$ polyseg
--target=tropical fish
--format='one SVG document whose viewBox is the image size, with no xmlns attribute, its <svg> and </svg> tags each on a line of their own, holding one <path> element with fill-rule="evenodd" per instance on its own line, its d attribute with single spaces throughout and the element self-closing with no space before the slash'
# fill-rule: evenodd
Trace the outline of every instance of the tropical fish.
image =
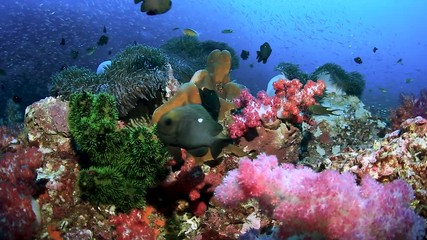
<svg viewBox="0 0 427 240">
<path fill-rule="evenodd" d="M 264 64 L 266 63 L 268 59 L 271 54 L 272 50 L 268 42 L 266 42 L 260 46 L 260 50 L 258 52 L 257 50 L 257 55 L 256 59 L 260 62 L 262 61 Z"/>
<path fill-rule="evenodd" d="M 225 29 L 221 31 L 221 33 L 228 34 L 233 33 L 233 30 L 231 29 Z"/>
<path fill-rule="evenodd" d="M 172 1 L 170 0 L 134 0 L 134 3 L 137 4 L 141 2 L 142 2 L 141 7 L 141 12 L 146 12 L 147 15 L 156 15 L 165 13 L 170 10 L 172 5 Z"/>
<path fill-rule="evenodd" d="M 96 51 L 97 47 L 95 45 L 94 47 L 90 47 L 86 49 L 87 55 L 91 55 Z"/>
<path fill-rule="evenodd" d="M 244 60 L 247 60 L 249 56 L 250 52 L 246 50 L 242 50 L 241 55 L 240 53 L 240 57 Z"/>
<path fill-rule="evenodd" d="M 200 36 L 199 35 L 199 33 L 195 30 L 189 28 L 185 28 L 184 30 L 183 28 L 183 34 L 187 36 L 196 37 Z"/>
<path fill-rule="evenodd" d="M 361 58 L 360 57 L 356 57 L 355 59 L 354 57 L 354 61 L 359 64 L 362 64 L 363 62 Z"/>
<path fill-rule="evenodd" d="M 210 149 L 213 157 L 216 159 L 221 152 L 222 148 L 229 144 L 230 138 L 223 136 L 221 136 L 222 126 L 212 118 L 208 111 L 201 104 L 188 104 L 180 107 L 177 107 L 166 113 L 162 116 L 157 124 L 157 135 L 165 144 L 186 149 L 189 153 L 196 157 L 200 157 L 206 155 Z"/>
<path fill-rule="evenodd" d="M 5 70 L 4 69 L 0 69 L 0 76 L 4 76 L 7 75 Z"/>
<path fill-rule="evenodd" d="M 389 90 L 385 88 L 381 88 L 380 86 L 379 90 L 384 93 L 387 93 L 388 91 Z"/>
<path fill-rule="evenodd" d="M 60 43 L 60 45 L 65 45 L 66 41 L 65 43 L 65 39 L 66 38 L 62 37 Z"/>
<path fill-rule="evenodd" d="M 327 107 L 320 105 L 312 105 L 308 107 L 307 110 L 310 115 L 330 115 L 339 116 L 333 112 L 335 112 L 339 109 L 332 109 L 332 110 Z"/>
<path fill-rule="evenodd" d="M 109 39 L 109 37 L 105 35 L 102 35 L 99 39 L 97 43 L 98 46 L 102 46 L 107 44 Z"/>
<path fill-rule="evenodd" d="M 75 50 L 71 50 L 70 54 L 72 59 L 77 59 L 77 58 L 79 55 L 79 51 Z"/>
<path fill-rule="evenodd" d="M 374 46 L 373 51 L 375 54 L 378 49 L 377 47 L 376 47 L 375 48 Z"/>
<path fill-rule="evenodd" d="M 215 121 L 219 120 L 218 119 L 219 114 L 220 110 L 220 102 L 219 97 L 215 90 L 213 90 L 206 88 L 202 88 L 200 89 L 199 90 L 199 94 L 201 99 L 202 105 Z"/>
<path fill-rule="evenodd" d="M 20 96 L 16 95 L 15 94 L 12 98 L 13 102 L 15 103 L 19 103 L 23 100 L 22 99 Z"/>
</svg>

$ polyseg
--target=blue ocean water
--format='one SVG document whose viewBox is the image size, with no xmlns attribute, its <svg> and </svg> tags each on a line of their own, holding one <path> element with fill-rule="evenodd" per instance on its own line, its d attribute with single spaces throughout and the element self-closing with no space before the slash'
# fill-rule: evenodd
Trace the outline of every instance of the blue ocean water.
<svg viewBox="0 0 427 240">
<path fill-rule="evenodd" d="M 0 76 L 0 117 L 2 116 L 6 101 L 16 95 L 22 97 L 22 108 L 48 95 L 50 76 L 65 65 L 84 66 L 95 70 L 99 63 L 112 57 L 107 52 L 116 53 L 135 41 L 140 43 L 158 47 L 171 38 L 182 35 L 181 28 L 192 28 L 200 33 L 200 40 L 210 40 L 226 42 L 239 53 L 243 49 L 250 51 L 249 60 L 239 62 L 241 67 L 232 72 L 232 78 L 248 87 L 254 92 L 265 88 L 268 80 L 279 73 L 273 69 L 279 62 L 291 62 L 299 65 L 303 71 L 311 72 L 328 61 L 338 64 L 348 71 L 357 71 L 363 74 L 367 83 L 362 99 L 366 105 L 385 110 L 397 106 L 401 92 L 418 94 L 420 89 L 427 87 L 427 32 L 425 28 L 427 5 L 425 0 L 400 1 L 392 0 L 345 0 L 299 0 L 240 1 L 218 0 L 211 1 L 191 0 L 173 0 L 172 9 L 165 14 L 149 16 L 139 11 L 139 7 L 130 0 L 38 0 L 2 0 L 0 4 L 0 69 L 6 70 L 7 76 Z M 266 41 L 274 49 L 266 64 L 256 62 L 256 51 Z M 102 34 L 104 25 L 110 38 L 107 45 L 97 49 L 93 55 L 85 54 L 88 47 L 94 46 Z M 78 59 L 71 59 L 70 50 L 80 51 Z M 354 57 L 361 57 L 364 63 L 358 64 L 353 61 Z M 233 33 L 228 34 L 220 33 L 224 29 L 232 29 Z M 61 38 L 65 38 L 65 45 L 60 45 Z M 372 52 L 374 47 L 378 48 L 377 53 Z M 396 62 L 402 58 L 401 64 Z M 254 64 L 253 69 L 248 66 Z"/>
</svg>

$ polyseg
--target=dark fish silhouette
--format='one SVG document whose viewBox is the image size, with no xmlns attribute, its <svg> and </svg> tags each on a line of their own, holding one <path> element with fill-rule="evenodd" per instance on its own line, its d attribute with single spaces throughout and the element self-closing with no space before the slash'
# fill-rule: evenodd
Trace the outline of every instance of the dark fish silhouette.
<svg viewBox="0 0 427 240">
<path fill-rule="evenodd" d="M 233 30 L 231 29 L 225 29 L 221 31 L 221 33 L 228 34 L 233 33 Z"/>
<path fill-rule="evenodd" d="M 22 99 L 20 96 L 16 95 L 15 94 L 12 98 L 13 102 L 18 103 L 19 103 L 23 100 Z"/>
<path fill-rule="evenodd" d="M 247 60 L 249 56 L 250 52 L 249 54 L 249 51 L 244 50 L 243 49 L 240 55 L 240 56 L 243 60 Z"/>
<path fill-rule="evenodd" d="M 90 47 L 86 49 L 87 56 L 88 54 L 89 56 L 93 54 L 96 50 L 97 48 L 95 45 L 94 47 Z"/>
<path fill-rule="evenodd" d="M 170 0 L 134 0 L 134 3 L 137 4 L 142 2 L 141 7 L 141 12 L 146 12 L 147 15 L 156 15 L 165 13 L 170 10 L 172 5 L 172 1 Z"/>
<path fill-rule="evenodd" d="M 257 50 L 257 55 L 256 59 L 260 62 L 262 61 L 264 64 L 266 63 L 268 59 L 271 54 L 272 50 L 268 42 L 266 42 L 260 46 L 260 50 L 258 52 Z"/>
<path fill-rule="evenodd" d="M 363 62 L 361 58 L 360 57 L 356 57 L 355 59 L 354 57 L 354 61 L 359 64 L 362 64 Z"/>
<path fill-rule="evenodd" d="M 401 64 L 403 64 L 403 59 L 401 58 L 399 58 L 396 63 L 399 64 L 403 65 Z"/>
<path fill-rule="evenodd" d="M 107 31 L 106 26 L 104 26 L 103 29 L 103 33 L 106 33 Z"/>
<path fill-rule="evenodd" d="M 373 50 L 374 54 L 378 49 L 377 47 L 374 47 Z"/>
<path fill-rule="evenodd" d="M 5 85 L 3 84 L 0 85 L 1 89 L 1 90 L 5 90 Z"/>
<path fill-rule="evenodd" d="M 75 50 L 71 50 L 70 54 L 72 59 L 77 59 L 79 55 L 79 51 Z"/>
<path fill-rule="evenodd" d="M 112 50 L 110 50 L 112 49 L 108 50 L 108 55 L 111 55 L 112 54 Z"/>
<path fill-rule="evenodd" d="M 60 43 L 60 45 L 65 45 L 66 41 L 65 43 L 65 38 L 62 37 Z"/>
<path fill-rule="evenodd" d="M 335 113 L 333 113 L 339 109 L 330 109 L 327 107 L 320 105 L 312 105 L 308 107 L 307 110 L 310 115 L 330 115 L 339 116 Z"/>
<path fill-rule="evenodd" d="M 109 37 L 105 35 L 102 35 L 99 39 L 97 43 L 98 46 L 102 46 L 107 44 L 109 39 Z"/>
</svg>

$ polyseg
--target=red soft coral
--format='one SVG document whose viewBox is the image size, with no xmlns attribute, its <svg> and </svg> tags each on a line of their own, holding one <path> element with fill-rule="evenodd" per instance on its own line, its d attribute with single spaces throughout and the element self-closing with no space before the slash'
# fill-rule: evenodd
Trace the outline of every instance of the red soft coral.
<svg viewBox="0 0 427 240">
<path fill-rule="evenodd" d="M 0 161 L 0 188 L 1 192 L 0 197 L 0 222 L 4 224 L 0 224 L 0 239 L 31 239 L 33 231 L 32 226 L 36 219 L 36 216 L 32 208 L 33 194 L 35 193 L 36 169 L 41 166 L 41 154 L 36 147 L 19 149 L 14 153 L 9 152 L 4 154 Z"/>
</svg>

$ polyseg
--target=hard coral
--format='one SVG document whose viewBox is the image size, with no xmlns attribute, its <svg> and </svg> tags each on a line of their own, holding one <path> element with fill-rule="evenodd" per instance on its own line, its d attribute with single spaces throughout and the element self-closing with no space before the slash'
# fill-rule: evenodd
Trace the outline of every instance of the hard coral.
<svg viewBox="0 0 427 240">
<path fill-rule="evenodd" d="M 157 123 L 162 115 L 176 107 L 182 106 L 188 104 L 201 104 L 202 102 L 199 92 L 199 89 L 207 88 L 207 89 L 216 91 L 216 92 L 220 98 L 220 108 L 219 119 L 223 119 L 226 112 L 234 108 L 234 105 L 224 99 L 232 99 L 240 93 L 240 86 L 234 83 L 230 82 L 229 74 L 231 65 L 231 58 L 230 53 L 226 50 L 221 51 L 219 50 L 214 50 L 209 54 L 206 69 L 200 70 L 195 73 L 189 83 L 181 85 L 180 89 L 176 92 L 175 96 L 155 110 L 152 116 L 152 122 Z"/>
<path fill-rule="evenodd" d="M 354 175 L 350 173 L 340 173 L 330 170 L 318 173 L 308 168 L 286 164 L 279 165 L 276 157 L 262 154 L 255 160 L 244 158 L 240 160 L 238 169 L 230 171 L 224 179 L 222 184 L 215 189 L 215 197 L 226 206 L 234 206 L 251 198 L 256 199 L 264 211 L 279 222 L 279 233 L 282 238 L 290 237 L 296 234 L 313 233 L 317 232 L 327 239 L 421 239 L 424 235 L 425 224 L 423 219 L 415 214 L 409 207 L 410 202 L 413 198 L 413 192 L 409 185 L 401 179 L 385 184 L 381 184 L 369 177 L 364 177 L 360 186 L 356 184 Z"/>
<path fill-rule="evenodd" d="M 420 117 L 409 119 L 402 123 L 400 129 L 388 135 L 381 140 L 374 144 L 373 148 L 361 150 L 357 152 L 352 151 L 346 152 L 330 158 L 325 164 L 328 168 L 337 169 L 341 171 L 350 171 L 356 174 L 360 179 L 367 175 L 383 182 L 389 182 L 398 179 L 403 179 L 410 183 L 415 192 L 416 201 L 415 208 L 422 216 L 427 217 L 427 193 L 425 190 L 427 187 L 427 137 L 427 120 Z"/>
</svg>

